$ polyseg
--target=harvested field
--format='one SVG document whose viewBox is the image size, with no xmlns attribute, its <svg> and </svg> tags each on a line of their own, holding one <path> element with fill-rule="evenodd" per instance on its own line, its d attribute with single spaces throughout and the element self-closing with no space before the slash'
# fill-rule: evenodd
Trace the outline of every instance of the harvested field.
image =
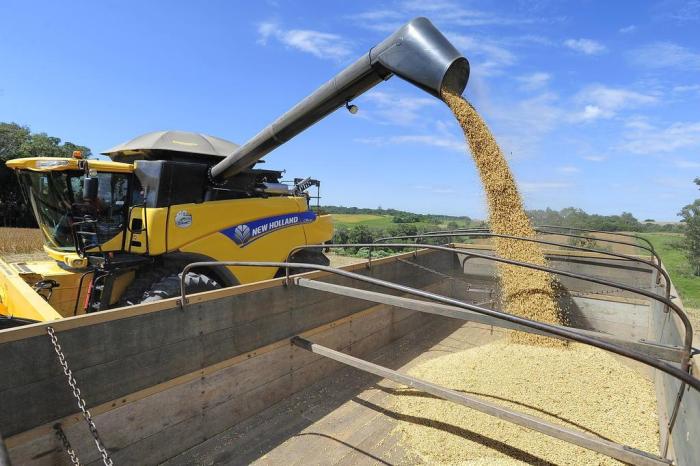
<svg viewBox="0 0 700 466">
<path fill-rule="evenodd" d="M 43 248 L 43 240 L 39 229 L 21 228 L 0 228 L 0 257 L 6 260 L 15 261 L 38 259 L 46 257 Z"/>
<path fill-rule="evenodd" d="M 336 254 L 337 253 L 330 252 L 324 254 L 329 258 L 331 267 L 342 267 L 366 261 L 366 258 L 350 256 L 345 256 Z"/>
</svg>

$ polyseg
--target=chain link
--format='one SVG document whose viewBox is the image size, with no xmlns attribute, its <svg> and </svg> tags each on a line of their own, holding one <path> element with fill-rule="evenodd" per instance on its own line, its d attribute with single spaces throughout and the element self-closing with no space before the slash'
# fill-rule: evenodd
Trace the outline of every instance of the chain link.
<svg viewBox="0 0 700 466">
<path fill-rule="evenodd" d="M 76 453 L 72 447 L 62 428 L 60 423 L 56 423 L 53 427 L 55 431 L 56 435 L 62 443 L 64 449 L 69 456 L 72 463 L 76 466 L 80 466 L 80 461 Z"/>
<path fill-rule="evenodd" d="M 54 330 L 50 325 L 46 329 L 52 343 L 60 364 L 67 379 L 69 385 L 85 420 L 94 439 L 96 446 L 102 457 L 103 462 L 105 466 L 113 466 L 112 460 L 102 442 L 96 427 L 89 411 L 86 407 L 85 401 L 82 397 L 80 388 L 77 387 L 77 382 L 68 366 L 68 364 L 63 353 Z"/>
</svg>

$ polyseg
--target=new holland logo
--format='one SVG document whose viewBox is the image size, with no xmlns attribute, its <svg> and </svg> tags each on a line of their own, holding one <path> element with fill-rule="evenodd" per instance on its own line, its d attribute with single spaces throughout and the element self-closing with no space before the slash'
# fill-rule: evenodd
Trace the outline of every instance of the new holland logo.
<svg viewBox="0 0 700 466">
<path fill-rule="evenodd" d="M 264 218 L 230 227 L 221 231 L 225 235 L 231 239 L 237 244 L 243 247 L 261 237 L 278 230 L 288 227 L 294 226 L 305 223 L 313 222 L 316 218 L 316 214 L 312 211 L 297 213 Z"/>
<path fill-rule="evenodd" d="M 234 232 L 235 241 L 240 244 L 247 242 L 250 237 L 251 233 L 250 229 L 247 225 L 243 224 L 235 227 Z"/>
</svg>

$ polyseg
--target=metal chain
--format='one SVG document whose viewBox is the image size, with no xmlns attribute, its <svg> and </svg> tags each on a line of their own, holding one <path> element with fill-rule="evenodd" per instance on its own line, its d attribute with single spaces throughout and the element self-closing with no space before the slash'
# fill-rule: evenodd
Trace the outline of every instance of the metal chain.
<svg viewBox="0 0 700 466">
<path fill-rule="evenodd" d="M 62 428 L 60 423 L 56 423 L 53 427 L 55 431 L 56 435 L 62 443 L 64 449 L 69 456 L 72 463 L 77 466 L 80 466 L 80 461 L 76 453 L 72 447 Z"/>
<path fill-rule="evenodd" d="M 81 397 L 81 390 L 78 388 L 77 383 L 69 367 L 61 348 L 54 330 L 50 325 L 46 329 L 58 358 L 60 364 L 67 379 L 69 385 L 85 420 L 94 439 L 96 446 L 102 457 L 103 463 L 107 466 L 113 466 L 112 460 L 102 442 L 99 435 L 90 413 L 86 406 L 85 400 Z"/>
</svg>

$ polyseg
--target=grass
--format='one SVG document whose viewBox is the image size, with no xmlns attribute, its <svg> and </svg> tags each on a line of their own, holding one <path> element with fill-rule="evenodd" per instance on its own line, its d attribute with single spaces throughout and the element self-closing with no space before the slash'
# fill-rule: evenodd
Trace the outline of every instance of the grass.
<svg viewBox="0 0 700 466">
<path fill-rule="evenodd" d="M 668 271 L 675 286 L 683 301 L 685 307 L 694 308 L 700 308 L 700 277 L 693 275 L 691 268 L 682 245 L 683 235 L 670 233 L 646 233 L 641 235 L 651 241 Z"/>
<path fill-rule="evenodd" d="M 368 214 L 332 214 L 332 217 L 335 222 L 343 224 L 350 224 L 371 223 L 380 220 L 384 221 L 387 216 L 376 215 Z M 389 222 L 391 219 L 389 216 Z"/>
</svg>

